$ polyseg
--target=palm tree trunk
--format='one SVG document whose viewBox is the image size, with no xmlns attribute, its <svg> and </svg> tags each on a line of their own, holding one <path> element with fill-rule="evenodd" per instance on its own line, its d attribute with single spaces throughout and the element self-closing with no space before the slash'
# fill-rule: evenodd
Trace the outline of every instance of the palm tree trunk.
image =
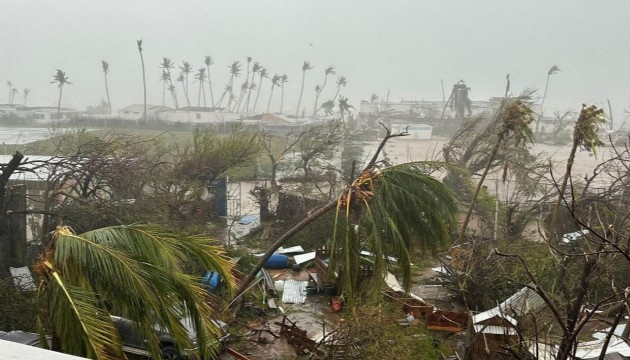
<svg viewBox="0 0 630 360">
<path fill-rule="evenodd" d="M 303 71 L 303 75 L 301 89 L 297 106 L 296 111 L 296 118 L 297 118 L 299 114 L 299 110 L 303 93 L 305 82 L 305 75 L 306 71 L 304 69 Z"/>
<path fill-rule="evenodd" d="M 283 81 L 281 88 L 281 97 L 280 112 L 282 115 L 283 111 L 283 107 L 284 93 L 284 83 Z"/>
<path fill-rule="evenodd" d="M 329 202 L 312 213 L 307 217 L 295 225 L 274 242 L 260 258 L 256 265 L 249 273 L 242 283 L 240 287 L 235 294 L 234 300 L 238 298 L 246 291 L 258 272 L 262 269 L 264 265 L 271 256 L 295 234 L 332 209 L 338 204 L 337 199 Z M 233 305 L 239 302 L 234 301 Z"/>
<path fill-rule="evenodd" d="M 252 111 L 254 112 L 256 111 L 256 107 L 259 97 L 262 86 L 263 75 L 262 77 L 262 74 L 259 79 L 259 85 L 257 91 L 256 97 L 253 106 Z"/>
<path fill-rule="evenodd" d="M 163 89 L 162 104 L 163 108 L 165 105 L 165 97 L 166 85 L 166 81 L 164 81 L 163 84 Z"/>
<path fill-rule="evenodd" d="M 250 98 L 253 85 L 254 85 L 254 78 L 256 73 L 252 73 L 252 75 L 251 82 L 249 87 L 246 101 L 244 105 L 244 111 L 247 112 L 249 111 Z"/>
<path fill-rule="evenodd" d="M 539 132 L 539 128 L 540 122 L 543 116 L 543 108 L 547 94 L 549 82 L 551 74 L 549 72 L 546 81 L 546 83 L 544 93 L 541 102 L 540 111 L 540 115 L 537 117 L 535 131 L 537 133 Z"/>
<path fill-rule="evenodd" d="M 325 80 L 321 88 L 316 93 L 316 97 L 314 106 L 313 115 L 311 116 L 315 116 L 315 115 L 318 110 L 317 106 L 318 104 L 318 100 L 326 85 L 328 76 L 326 74 Z"/>
<path fill-rule="evenodd" d="M 188 107 L 190 107 L 189 95 L 188 88 L 189 90 L 188 83 L 188 74 L 186 74 L 185 79 L 185 83 L 184 92 L 187 102 Z M 184 84 L 181 85 L 184 86 Z"/>
<path fill-rule="evenodd" d="M 59 89 L 58 107 L 57 108 L 57 122 L 59 125 L 60 119 L 60 106 L 62 95 L 63 86 L 64 85 L 60 84 Z"/>
<path fill-rule="evenodd" d="M 270 104 L 273 96 L 274 88 L 272 85 L 272 89 L 268 102 L 266 113 L 269 113 L 270 109 Z"/>
<path fill-rule="evenodd" d="M 106 72 L 104 76 L 105 80 L 105 84 L 107 100 L 108 101 L 109 115 L 113 114 L 112 113 L 110 98 L 109 92 L 108 89 L 107 75 Z"/>
<path fill-rule="evenodd" d="M 211 105 L 214 109 L 215 104 L 214 99 L 212 85 L 210 75 L 210 69 L 208 64 L 207 66 L 207 70 L 208 82 L 211 99 Z"/>
<path fill-rule="evenodd" d="M 205 85 L 202 79 L 201 83 L 201 87 L 203 95 L 204 103 L 204 108 L 207 108 L 206 96 L 205 89 Z"/>
<path fill-rule="evenodd" d="M 494 160 L 498 152 L 506 134 L 502 133 L 497 136 L 498 137 L 497 141 L 489 157 L 481 177 L 479 180 L 477 185 L 466 215 L 462 224 L 460 230 L 458 238 L 458 244 L 462 244 L 468 224 L 472 215 L 473 210 L 478 196 L 492 163 Z"/>
<path fill-rule="evenodd" d="M 556 225 L 558 217 L 560 206 L 566 190 L 569 177 L 570 179 L 573 163 L 574 165 L 575 156 L 579 143 L 574 135 L 574 139 L 571 151 L 567 161 L 566 171 L 560 188 L 558 197 L 555 204 L 551 222 L 549 225 L 553 237 L 556 238 L 558 237 L 558 230 Z"/>
<path fill-rule="evenodd" d="M 146 83 L 145 66 L 142 51 L 140 51 L 141 62 L 142 66 L 143 82 L 143 105 L 144 103 L 143 112 L 143 118 L 146 123 L 147 117 L 147 104 L 146 97 L 147 99 L 146 92 Z"/>
<path fill-rule="evenodd" d="M 198 93 L 198 102 L 197 107 L 200 107 L 201 94 L 202 84 L 203 86 L 203 81 L 200 81 L 200 83 Z"/>
</svg>

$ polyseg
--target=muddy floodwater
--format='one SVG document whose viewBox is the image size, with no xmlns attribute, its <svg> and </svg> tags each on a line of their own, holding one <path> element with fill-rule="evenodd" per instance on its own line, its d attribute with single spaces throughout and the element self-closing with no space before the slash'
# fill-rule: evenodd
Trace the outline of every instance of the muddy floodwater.
<svg viewBox="0 0 630 360">
<path fill-rule="evenodd" d="M 31 128 L 9 127 L 0 127 L 0 144 L 5 145 L 24 144 L 35 141 L 48 138 L 50 135 L 50 129 L 46 128 Z"/>
</svg>

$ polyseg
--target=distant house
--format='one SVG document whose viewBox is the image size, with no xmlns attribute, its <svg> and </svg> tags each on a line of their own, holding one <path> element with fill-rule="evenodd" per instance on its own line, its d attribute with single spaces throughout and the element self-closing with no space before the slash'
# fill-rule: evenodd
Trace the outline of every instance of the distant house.
<svg viewBox="0 0 630 360">
<path fill-rule="evenodd" d="M 2 110 L 9 116 L 13 115 L 21 118 L 31 120 L 31 124 L 40 124 L 42 125 L 51 124 L 58 121 L 66 121 L 75 119 L 81 116 L 82 112 L 69 108 L 60 108 L 58 113 L 57 107 L 53 107 L 39 106 L 35 107 L 19 106 L 15 106 L 11 108 L 6 107 Z M 59 112 L 59 120 L 57 118 Z"/>
<path fill-rule="evenodd" d="M 178 123 L 189 123 L 193 124 L 195 123 L 202 124 L 231 122 L 241 120 L 247 117 L 247 114 L 243 113 L 230 113 L 218 111 L 220 109 L 209 107 L 183 107 L 176 109 L 168 109 L 168 111 L 163 111 L 158 114 L 158 119 L 164 121 Z"/>
<path fill-rule="evenodd" d="M 131 120 L 129 121 L 139 120 L 143 119 L 144 108 L 144 104 L 134 104 L 123 108 L 118 111 L 119 118 L 123 120 Z M 159 113 L 172 110 L 171 108 L 163 106 L 155 105 L 147 105 L 146 108 L 147 113 L 146 115 L 147 119 L 159 119 Z"/>
</svg>

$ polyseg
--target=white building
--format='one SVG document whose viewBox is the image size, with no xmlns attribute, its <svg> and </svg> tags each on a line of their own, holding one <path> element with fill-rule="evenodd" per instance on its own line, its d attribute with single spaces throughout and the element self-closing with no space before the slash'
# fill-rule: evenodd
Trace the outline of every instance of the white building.
<svg viewBox="0 0 630 360">
<path fill-rule="evenodd" d="M 432 136 L 433 127 L 429 125 L 423 124 L 392 124 L 391 127 L 392 133 L 408 132 L 408 136 L 403 137 L 403 139 L 407 138 L 408 139 L 431 140 Z"/>
</svg>

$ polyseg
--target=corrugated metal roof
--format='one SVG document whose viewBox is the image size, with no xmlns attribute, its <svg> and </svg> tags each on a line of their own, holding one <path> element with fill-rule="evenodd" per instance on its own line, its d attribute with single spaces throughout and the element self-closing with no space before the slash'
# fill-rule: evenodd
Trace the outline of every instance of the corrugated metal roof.
<svg viewBox="0 0 630 360">
<path fill-rule="evenodd" d="M 28 267 L 24 266 L 25 267 L 16 268 L 10 267 L 9 269 L 16 287 L 23 291 L 36 291 L 37 289 L 33 279 L 30 271 Z"/>
<path fill-rule="evenodd" d="M 527 287 L 523 287 L 520 291 L 516 293 L 507 299 L 498 306 L 502 311 L 510 315 L 522 316 L 528 313 L 535 313 L 543 309 L 546 305 L 543 299 L 533 290 Z"/>
<path fill-rule="evenodd" d="M 490 334 L 503 335 L 517 336 L 517 332 L 516 329 L 512 328 L 505 327 L 493 325 L 474 325 L 474 329 L 476 333 Z"/>
<path fill-rule="evenodd" d="M 306 287 L 308 283 L 307 281 L 303 281 L 287 280 L 284 284 L 283 296 L 282 297 L 282 302 L 286 304 L 300 304 L 305 302 L 306 298 Z"/>
</svg>

